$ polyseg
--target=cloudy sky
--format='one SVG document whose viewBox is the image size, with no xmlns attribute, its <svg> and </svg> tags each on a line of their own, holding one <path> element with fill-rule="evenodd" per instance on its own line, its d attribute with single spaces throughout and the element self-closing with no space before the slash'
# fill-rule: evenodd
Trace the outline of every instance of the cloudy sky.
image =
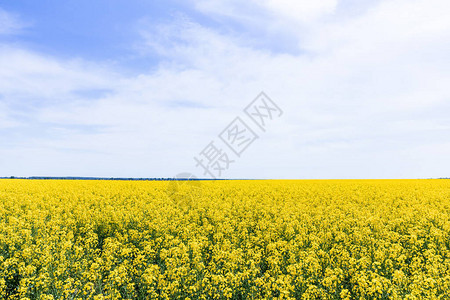
<svg viewBox="0 0 450 300">
<path fill-rule="evenodd" d="M 210 143 L 234 161 L 219 176 L 223 178 L 411 178 L 450 177 L 450 2 L 446 0 L 250 0 L 246 1 L 228 0 L 100 0 L 96 1 L 80 0 L 59 1 L 9 0 L 0 2 L 0 176 L 34 176 L 171 177 L 182 172 L 189 172 L 199 177 L 207 177 L 193 159 L 206 153 Z M 259 136 L 238 158 L 218 136 L 237 116 Z M 242 111 L 263 90 L 284 113 L 267 120 L 264 132 Z"/>
</svg>

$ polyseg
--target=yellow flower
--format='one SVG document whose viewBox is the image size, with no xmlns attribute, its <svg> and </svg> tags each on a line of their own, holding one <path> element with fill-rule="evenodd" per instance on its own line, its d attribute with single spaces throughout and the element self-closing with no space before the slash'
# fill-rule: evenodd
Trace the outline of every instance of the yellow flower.
<svg viewBox="0 0 450 300">
<path fill-rule="evenodd" d="M 196 186 L 196 193 L 188 186 L 182 186 L 174 193 L 168 193 L 168 182 L 57 181 L 0 180 L 0 299 L 222 299 L 242 298 L 263 299 L 381 299 L 450 299 L 450 284 L 448 238 L 450 234 L 449 206 L 450 180 L 357 180 L 291 181 L 278 180 L 260 181 L 205 181 Z"/>
</svg>

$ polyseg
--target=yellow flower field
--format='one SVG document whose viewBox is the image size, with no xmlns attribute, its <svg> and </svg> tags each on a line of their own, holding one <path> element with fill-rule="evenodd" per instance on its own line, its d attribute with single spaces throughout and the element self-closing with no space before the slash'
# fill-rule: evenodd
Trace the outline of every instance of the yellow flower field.
<svg viewBox="0 0 450 300">
<path fill-rule="evenodd" d="M 52 181 L 0 180 L 0 298 L 5 299 L 393 299 L 450 299 L 450 180 L 335 180 L 313 181 L 214 181 L 185 183 L 137 181 Z"/>
</svg>

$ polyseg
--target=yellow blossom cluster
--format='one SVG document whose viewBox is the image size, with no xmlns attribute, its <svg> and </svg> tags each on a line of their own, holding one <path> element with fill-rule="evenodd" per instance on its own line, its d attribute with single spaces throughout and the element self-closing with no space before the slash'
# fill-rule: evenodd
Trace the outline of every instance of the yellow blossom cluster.
<svg viewBox="0 0 450 300">
<path fill-rule="evenodd" d="M 0 299 L 279 299 L 450 299 L 450 180 L 330 180 L 206 181 L 181 184 L 173 188 L 173 182 L 155 181 L 78 181 L 0 180 Z"/>
</svg>

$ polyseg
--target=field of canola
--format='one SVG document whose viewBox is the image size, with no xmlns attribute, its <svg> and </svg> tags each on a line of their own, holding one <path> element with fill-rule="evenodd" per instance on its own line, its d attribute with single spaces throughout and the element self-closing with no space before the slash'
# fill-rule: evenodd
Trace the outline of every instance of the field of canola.
<svg viewBox="0 0 450 300">
<path fill-rule="evenodd" d="M 450 299 L 450 180 L 369 180 L 281 181 L 215 181 L 188 183 L 177 186 L 172 182 L 49 181 L 0 180 L 0 299 Z"/>
</svg>

